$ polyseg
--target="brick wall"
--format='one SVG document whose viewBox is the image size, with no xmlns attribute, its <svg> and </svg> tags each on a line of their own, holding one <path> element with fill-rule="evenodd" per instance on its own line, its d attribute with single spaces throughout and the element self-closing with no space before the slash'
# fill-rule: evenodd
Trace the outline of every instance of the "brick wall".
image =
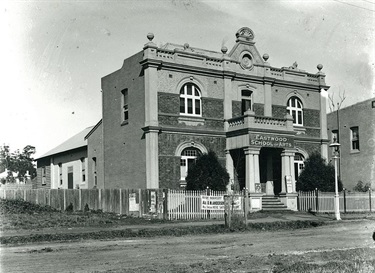
<svg viewBox="0 0 375 273">
<path fill-rule="evenodd" d="M 320 112 L 319 110 L 309 109 L 303 109 L 304 126 L 313 127 L 320 127 Z"/>
<path fill-rule="evenodd" d="M 175 189 L 179 189 L 180 187 L 179 183 L 180 177 L 180 157 L 172 156 L 160 156 L 159 159 L 159 187 L 162 188 Z"/>
<path fill-rule="evenodd" d="M 202 98 L 202 116 L 205 117 L 210 118 L 214 118 L 223 119 L 224 117 L 224 109 L 223 100 L 217 99 L 206 98 Z"/>
<path fill-rule="evenodd" d="M 262 116 L 264 116 L 264 104 L 256 103 L 253 104 L 253 110 L 254 108 L 255 115 Z"/>
<path fill-rule="evenodd" d="M 143 50 L 125 60 L 123 66 L 118 70 L 102 78 L 103 102 L 103 145 L 104 167 L 104 188 L 146 188 L 146 176 L 145 141 L 143 137 L 143 130 L 145 119 L 145 83 L 144 76 L 140 62 L 143 58 Z M 129 111 L 129 119 L 127 124 L 123 124 L 122 92 L 126 88 L 128 89 Z"/>
<path fill-rule="evenodd" d="M 309 154 L 313 153 L 314 152 L 321 152 L 321 145 L 318 143 L 313 143 L 301 142 L 295 141 L 295 146 L 296 148 L 300 148 L 307 152 Z"/>
<path fill-rule="evenodd" d="M 272 105 L 272 116 L 276 118 L 284 118 L 287 113 L 286 106 L 274 105 Z"/>
<path fill-rule="evenodd" d="M 232 104 L 232 117 L 237 117 L 242 115 L 241 105 L 241 101 L 234 101 L 233 99 Z"/>
<path fill-rule="evenodd" d="M 183 122 L 179 123 L 180 112 L 179 105 L 179 94 L 163 93 L 158 94 L 159 125 L 163 126 L 164 125 L 183 128 L 190 127 L 195 127 L 187 125 Z M 200 128 L 212 129 L 219 130 L 223 130 L 223 121 L 224 113 L 223 100 L 219 99 L 206 98 L 202 98 L 202 116 L 205 120 L 203 125 L 200 125 Z"/>
<path fill-rule="evenodd" d="M 158 112 L 160 113 L 179 114 L 179 105 L 180 103 L 179 96 L 180 98 L 179 94 L 164 93 L 160 92 L 158 94 Z"/>
<path fill-rule="evenodd" d="M 168 188 L 177 189 L 181 186 L 179 185 L 180 175 L 180 157 L 175 155 L 176 150 L 178 145 L 186 141 L 192 142 L 196 142 L 200 143 L 205 146 L 207 150 L 213 150 L 218 156 L 221 163 L 225 166 L 225 146 L 226 142 L 225 140 L 225 136 L 221 137 L 205 135 L 203 136 L 181 134 L 163 133 L 159 135 L 159 184 L 161 188 Z"/>
<path fill-rule="evenodd" d="M 318 128 L 305 128 L 305 134 L 306 136 L 319 138 L 320 136 L 320 131 L 322 131 Z"/>
</svg>

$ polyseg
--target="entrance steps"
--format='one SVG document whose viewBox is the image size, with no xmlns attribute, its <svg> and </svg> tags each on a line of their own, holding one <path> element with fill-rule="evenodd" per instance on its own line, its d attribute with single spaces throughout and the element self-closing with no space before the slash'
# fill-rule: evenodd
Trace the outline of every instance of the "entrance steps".
<svg viewBox="0 0 375 273">
<path fill-rule="evenodd" d="M 262 199 L 262 210 L 265 211 L 289 211 L 289 210 L 286 205 L 285 205 L 280 201 L 278 197 L 272 196 L 263 196 Z"/>
</svg>

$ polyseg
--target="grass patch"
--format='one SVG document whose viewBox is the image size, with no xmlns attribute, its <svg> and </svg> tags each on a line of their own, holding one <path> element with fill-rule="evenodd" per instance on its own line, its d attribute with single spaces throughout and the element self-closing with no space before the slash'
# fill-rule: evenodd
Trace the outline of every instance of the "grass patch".
<svg viewBox="0 0 375 273">
<path fill-rule="evenodd" d="M 375 272 L 375 249 L 361 248 L 356 249 L 323 251 L 321 252 L 304 254 L 302 258 L 301 255 L 289 255 L 288 258 L 284 258 L 280 257 L 281 262 L 277 262 L 272 269 L 272 272 L 276 273 L 287 272 L 311 272 L 315 273 L 322 272 L 342 272 L 346 273 L 353 272 Z"/>
<path fill-rule="evenodd" d="M 0 199 L 0 216 L 2 220 L 0 224 L 0 229 L 5 230 L 32 229 L 36 229 L 58 227 L 101 227 L 129 225 L 145 225 L 161 223 L 170 223 L 170 221 L 155 219 L 147 219 L 124 215 L 120 215 L 113 213 L 104 213 L 100 210 L 96 211 L 91 210 L 71 212 L 67 211 L 60 211 L 48 206 L 43 206 L 34 204 L 20 200 L 10 200 Z"/>
<path fill-rule="evenodd" d="M 59 230 L 63 232 L 47 234 L 33 234 L 21 236 L 6 236 L 0 238 L 0 244 L 13 244 L 37 242 L 60 241 L 71 241 L 93 239 L 107 239 L 141 237 L 168 236 L 179 236 L 201 234 L 209 234 L 233 232 L 262 231 L 271 231 L 286 230 L 317 227 L 323 225 L 324 221 L 281 221 L 261 223 L 250 223 L 246 226 L 243 222 L 242 218 L 238 216 L 233 218 L 230 230 L 221 224 L 203 225 L 195 225 L 180 227 L 158 227 L 157 224 L 166 223 L 175 223 L 177 222 L 155 219 L 147 219 L 109 213 L 104 213 L 100 211 L 89 211 L 73 212 L 59 211 L 47 206 L 42 206 L 29 203 L 22 200 L 8 200 L 0 199 L 0 214 L 2 218 L 1 227 L 2 230 L 35 230 L 43 228 L 96 227 L 100 228 L 100 231 L 88 232 L 83 231 L 79 233 L 69 233 L 68 229 Z M 134 229 L 128 227 L 132 225 L 150 225 L 150 228 Z M 115 230 L 110 227 L 121 227 Z"/>
<path fill-rule="evenodd" d="M 67 241 L 88 240 L 92 239 L 96 240 L 101 239 L 132 238 L 137 237 L 176 236 L 211 234 L 235 232 L 264 231 L 271 231 L 288 230 L 304 228 L 310 228 L 320 226 L 324 224 L 324 222 L 305 221 L 295 221 L 293 222 L 275 222 L 265 223 L 249 224 L 248 226 L 235 229 L 229 229 L 223 225 L 218 225 L 216 224 L 204 226 L 176 227 L 153 228 L 133 229 L 128 228 L 119 230 L 104 230 L 97 232 L 67 233 L 45 234 L 33 234 L 25 236 L 18 236 L 0 237 L 0 244 L 19 244 L 36 242 Z"/>
</svg>

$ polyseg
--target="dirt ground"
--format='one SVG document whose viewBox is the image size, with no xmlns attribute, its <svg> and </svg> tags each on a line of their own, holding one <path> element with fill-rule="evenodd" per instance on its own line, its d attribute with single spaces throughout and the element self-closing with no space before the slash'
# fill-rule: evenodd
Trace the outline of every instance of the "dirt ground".
<svg viewBox="0 0 375 273">
<path fill-rule="evenodd" d="M 127 240 L 99 241 L 86 241 L 66 243 L 41 244 L 1 247 L 1 272 L 272 272 L 282 265 L 293 264 L 303 262 L 307 264 L 323 264 L 351 259 L 363 264 L 368 259 L 375 257 L 375 243 L 372 238 L 372 234 L 375 230 L 375 222 L 371 220 L 343 221 L 339 223 L 315 228 L 274 232 L 250 232 L 195 236 L 174 237 L 138 238 Z M 370 266 L 362 267 L 362 272 L 371 272 L 374 268 Z"/>
</svg>

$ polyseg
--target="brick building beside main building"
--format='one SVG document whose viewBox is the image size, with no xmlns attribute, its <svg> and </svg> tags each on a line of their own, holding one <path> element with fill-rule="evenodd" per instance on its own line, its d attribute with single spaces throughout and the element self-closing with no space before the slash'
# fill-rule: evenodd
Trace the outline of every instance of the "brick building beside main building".
<svg viewBox="0 0 375 273">
<path fill-rule="evenodd" d="M 143 50 L 126 59 L 120 69 L 102 78 L 102 119 L 85 137 L 87 151 L 86 188 L 184 188 L 188 168 L 199 154 L 212 150 L 216 153 L 230 175 L 230 188 L 239 189 L 246 187 L 252 197 L 252 206 L 256 207 L 262 194 L 277 195 L 290 208 L 296 208 L 295 181 L 303 167 L 304 160 L 314 151 L 320 152 L 324 157 L 328 158 L 328 145 L 326 111 L 326 98 L 328 87 L 325 82 L 325 75 L 321 71 L 323 65 L 318 65 L 317 73 L 309 73 L 298 68 L 297 62 L 289 67 L 275 68 L 270 65 L 268 53 L 261 55 L 255 46 L 254 34 L 251 29 L 244 27 L 237 31 L 235 45 L 230 51 L 224 46 L 217 52 L 192 47 L 188 44 L 180 45 L 168 43 L 160 48 L 153 42 L 154 34 L 147 35 L 149 42 L 144 45 Z M 41 157 L 46 162 L 50 159 L 48 167 L 52 168 L 59 162 L 51 162 L 51 158 Z M 82 176 L 82 167 L 76 171 Z"/>
<path fill-rule="evenodd" d="M 338 167 L 340 177 L 344 187 L 348 190 L 352 190 L 359 181 L 363 181 L 363 185 L 368 184 L 375 191 L 375 99 L 372 98 L 341 109 L 337 111 L 330 112 L 327 116 L 327 123 L 329 135 L 332 142 L 336 141 L 340 143 L 340 157 Z"/>
</svg>

